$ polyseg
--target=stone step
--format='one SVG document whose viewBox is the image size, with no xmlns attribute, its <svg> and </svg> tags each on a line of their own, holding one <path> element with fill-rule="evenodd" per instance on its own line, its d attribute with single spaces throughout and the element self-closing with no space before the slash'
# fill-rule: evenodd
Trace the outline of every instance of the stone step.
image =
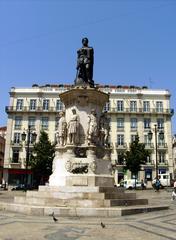
<svg viewBox="0 0 176 240">
<path fill-rule="evenodd" d="M 59 192 L 40 192 L 28 191 L 26 196 L 28 197 L 45 198 L 63 199 L 103 199 L 105 198 L 105 194 L 104 193 L 94 192 L 88 193 L 76 192 L 65 192 L 67 193 Z"/>
<path fill-rule="evenodd" d="M 69 192 L 65 193 L 61 192 L 55 192 L 45 191 L 47 192 L 41 191 L 28 191 L 26 195 L 28 197 L 45 198 L 49 198 L 68 199 L 125 199 L 135 199 L 136 197 L 136 193 L 126 193 L 122 192 L 110 193 L 106 193 L 92 192 L 88 193 L 82 192 L 84 193 L 78 192 Z"/>
<path fill-rule="evenodd" d="M 151 206 L 147 205 L 139 206 L 116 207 L 102 208 L 96 208 L 66 207 L 68 208 L 64 207 L 37 206 L 20 204 L 4 202 L 0 202 L 0 210 L 5 210 L 13 212 L 19 212 L 24 214 L 42 216 L 47 216 L 54 212 L 55 216 L 68 217 L 115 217 L 120 216 L 129 215 L 147 212 L 163 210 L 169 209 L 169 205 L 159 205 Z"/>
<path fill-rule="evenodd" d="M 46 186 L 39 186 L 38 192 L 61 192 L 65 193 L 70 192 L 82 192 L 80 193 L 87 192 L 95 192 L 112 193 L 117 193 L 126 191 L 123 189 L 125 188 L 109 187 L 100 187 L 96 186 L 92 187 L 86 186 L 62 186 L 58 187 Z"/>
<path fill-rule="evenodd" d="M 109 205 L 110 207 L 117 206 L 126 206 L 141 205 L 147 205 L 148 203 L 148 199 L 111 199 L 110 201 L 110 205 Z"/>
<path fill-rule="evenodd" d="M 111 199 L 107 200 L 101 199 L 65 199 L 45 198 L 25 197 L 18 196 L 14 198 L 14 203 L 25 204 L 33 205 L 52 206 L 63 206 L 67 207 L 71 206 L 78 207 L 93 207 L 91 208 L 102 207 L 120 206 L 124 206 L 139 205 L 148 204 L 148 200 L 146 199 Z"/>
<path fill-rule="evenodd" d="M 124 192 L 120 193 L 121 192 L 117 193 L 105 193 L 105 199 L 136 199 L 136 193 L 122 193 Z"/>
</svg>

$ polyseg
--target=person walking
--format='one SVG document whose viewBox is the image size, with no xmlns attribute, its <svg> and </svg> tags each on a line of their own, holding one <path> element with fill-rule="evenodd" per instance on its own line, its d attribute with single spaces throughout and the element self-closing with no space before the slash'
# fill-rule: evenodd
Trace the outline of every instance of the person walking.
<svg viewBox="0 0 176 240">
<path fill-rule="evenodd" d="M 157 175 L 155 183 L 155 191 L 157 191 L 158 192 L 160 188 L 161 184 L 159 179 Z"/>
</svg>

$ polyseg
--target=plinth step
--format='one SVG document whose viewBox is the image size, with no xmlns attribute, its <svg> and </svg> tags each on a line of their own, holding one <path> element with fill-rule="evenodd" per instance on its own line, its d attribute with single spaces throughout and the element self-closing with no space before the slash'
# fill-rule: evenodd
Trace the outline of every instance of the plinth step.
<svg viewBox="0 0 176 240">
<path fill-rule="evenodd" d="M 102 207 L 121 206 L 140 205 L 148 204 L 148 200 L 146 199 L 104 199 L 63 199 L 45 198 L 25 197 L 21 197 L 19 196 L 14 198 L 14 203 L 26 204 L 33 205 L 53 206 L 62 206 L 69 207 L 67 206 L 82 207 L 93 207 L 91 208 Z"/>
<path fill-rule="evenodd" d="M 125 192 L 124 188 L 111 187 L 107 187 L 91 186 L 92 187 L 86 186 L 61 186 L 57 187 L 47 186 L 39 186 L 38 192 L 60 192 L 67 193 L 71 192 L 76 193 L 74 192 L 79 193 L 87 192 L 89 193 L 93 192 L 110 193 L 114 193 Z"/>
<path fill-rule="evenodd" d="M 4 202 L 0 202 L 0 210 L 5 210 L 13 212 L 19 212 L 24 214 L 42 216 L 46 215 L 47 216 L 54 212 L 55 216 L 68 217 L 115 217 L 120 216 L 129 215 L 147 212 L 163 210 L 169 209 L 169 206 L 165 205 L 160 205 L 152 206 L 146 205 L 141 206 L 121 207 L 97 208 L 86 208 L 76 207 L 78 208 L 72 207 L 65 207 L 35 206 L 20 204 L 10 203 Z"/>
<path fill-rule="evenodd" d="M 130 193 L 118 192 L 112 193 L 94 192 L 65 192 L 67 193 L 61 192 L 56 191 L 58 192 L 45 191 L 47 192 L 41 191 L 28 191 L 26 195 L 28 197 L 41 198 L 45 198 L 64 199 L 135 199 L 136 197 L 136 193 Z"/>
</svg>

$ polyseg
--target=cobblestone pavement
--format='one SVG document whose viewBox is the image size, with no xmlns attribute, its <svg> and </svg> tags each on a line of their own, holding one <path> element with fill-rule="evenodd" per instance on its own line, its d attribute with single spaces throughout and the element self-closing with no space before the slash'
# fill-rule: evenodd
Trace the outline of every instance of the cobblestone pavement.
<svg viewBox="0 0 176 240">
<path fill-rule="evenodd" d="M 40 217 L 0 211 L 0 240 L 77 240 L 75 239 L 84 240 L 110 240 L 108 239 L 114 240 L 118 239 L 123 240 L 176 240 L 176 201 L 171 201 L 171 191 L 163 190 L 158 193 L 151 190 L 144 191 L 137 191 L 137 196 L 140 197 L 148 198 L 150 203 L 162 203 L 170 205 L 170 209 L 161 211 L 151 212 L 146 212 L 139 214 L 114 218 L 77 218 L 79 217 L 69 218 L 58 217 L 58 221 L 56 223 L 53 221 L 51 216 Z M 0 194 L 0 198 L 10 199 L 15 193 Z M 101 221 L 105 224 L 105 229 L 100 226 Z M 17 195 L 24 194 L 22 193 L 16 193 Z M 8 198 L 8 194 L 11 196 Z"/>
</svg>

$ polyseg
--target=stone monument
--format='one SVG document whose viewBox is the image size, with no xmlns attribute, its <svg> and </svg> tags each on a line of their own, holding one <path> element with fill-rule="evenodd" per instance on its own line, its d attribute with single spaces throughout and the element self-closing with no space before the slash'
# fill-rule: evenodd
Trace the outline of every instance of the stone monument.
<svg viewBox="0 0 176 240">
<path fill-rule="evenodd" d="M 143 205 L 148 203 L 148 199 L 136 199 L 136 193 L 125 193 L 123 189 L 114 188 L 114 179 L 112 175 L 111 154 L 111 150 L 109 142 L 109 121 L 106 112 L 103 112 L 103 108 L 109 99 L 109 95 L 94 87 L 93 74 L 93 48 L 89 47 L 87 38 L 83 38 L 82 42 L 83 44 L 82 48 L 78 50 L 77 68 L 77 72 L 74 86 L 71 90 L 64 92 L 59 95 L 61 100 L 65 106 L 65 111 L 59 114 L 60 118 L 58 124 L 56 152 L 53 162 L 53 167 L 48 186 L 39 186 L 39 191 L 27 191 L 26 197 L 15 197 L 14 204 L 9 204 L 3 205 L 10 209 L 31 214 L 43 215 L 47 215 L 53 212 L 57 215 L 64 216 L 96 216 L 113 217 L 126 214 L 131 214 L 135 212 L 142 212 L 145 206 L 131 209 L 126 206 L 137 205 Z M 116 206 L 123 206 L 126 208 L 119 208 Z M 157 206 L 152 209 L 157 210 Z"/>
<path fill-rule="evenodd" d="M 59 95 L 61 100 L 65 106 L 65 113 L 60 113 L 61 117 L 60 117 L 57 137 L 58 135 L 58 142 L 56 148 L 56 154 L 53 166 L 53 172 L 49 179 L 49 186 L 113 186 L 113 178 L 111 174 L 110 147 L 108 142 L 109 130 L 109 123 L 105 113 L 102 113 L 104 106 L 109 99 L 109 95 L 100 91 L 94 87 L 93 74 L 93 48 L 88 46 L 88 38 L 82 38 L 83 47 L 77 51 L 78 55 L 77 64 L 77 73 L 75 81 L 75 86 L 70 90 Z"/>
</svg>

